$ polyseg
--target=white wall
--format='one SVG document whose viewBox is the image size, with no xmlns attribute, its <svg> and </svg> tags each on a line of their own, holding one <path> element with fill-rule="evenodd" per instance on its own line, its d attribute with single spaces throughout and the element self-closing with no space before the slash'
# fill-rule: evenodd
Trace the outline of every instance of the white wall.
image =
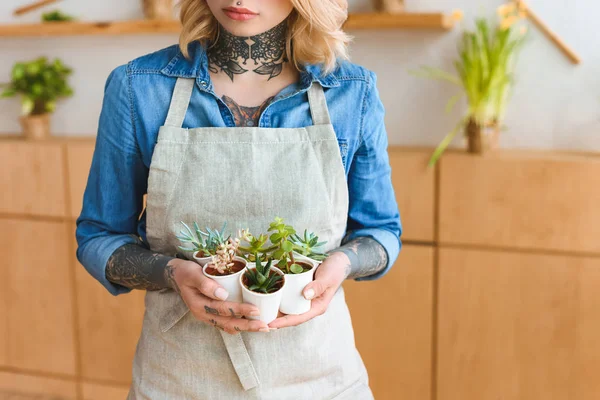
<svg viewBox="0 0 600 400">
<path fill-rule="evenodd" d="M 530 6 L 579 53 L 583 60 L 582 65 L 574 66 L 538 32 L 532 27 L 529 41 L 521 53 L 516 77 L 518 81 L 508 112 L 506 123 L 509 129 L 503 133 L 501 143 L 504 147 L 600 150 L 600 33 L 596 23 L 600 10 L 600 3 L 589 0 L 529 0 Z M 445 102 L 456 90 L 449 85 L 412 77 L 407 71 L 420 65 L 434 65 L 451 69 L 460 28 L 449 33 L 408 31 L 350 31 L 355 37 L 351 50 L 353 61 L 375 71 L 379 78 L 378 86 L 387 111 L 386 123 L 391 143 L 410 145 L 434 145 L 453 125 L 462 111 L 460 106 L 453 114 L 444 115 Z M 5 83 L 14 62 L 44 55 L 60 58 L 76 70 L 70 81 L 76 92 L 74 97 L 61 101 L 52 121 L 54 135 L 95 135 L 105 79 L 112 68 L 131 59 L 177 42 L 177 35 L 129 36 L 108 37 L 0 38 L 0 81 Z M 141 18 L 141 0 L 66 0 L 58 4 L 62 10 L 86 20 L 107 20 Z M 451 11 L 459 7 L 465 12 L 466 22 L 481 14 L 493 15 L 501 0 L 405 0 L 410 11 Z M 0 133 L 20 132 L 17 118 L 20 106 L 17 100 L 0 100 Z M 34 22 L 43 12 L 55 8 L 51 6 L 19 18 L 12 17 L 13 9 L 26 3 L 30 0 L 3 0 L 0 4 L 0 23 Z M 366 11 L 371 8 L 367 0 L 350 0 L 352 11 Z"/>
</svg>

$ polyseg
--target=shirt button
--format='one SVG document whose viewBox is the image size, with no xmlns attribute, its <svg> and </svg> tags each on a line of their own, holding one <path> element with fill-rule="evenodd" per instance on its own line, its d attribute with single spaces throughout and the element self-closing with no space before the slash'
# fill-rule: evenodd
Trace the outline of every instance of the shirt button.
<svg viewBox="0 0 600 400">
<path fill-rule="evenodd" d="M 246 125 L 248 126 L 252 126 L 254 125 L 253 121 L 249 120 L 250 121 L 247 121 Z"/>
<path fill-rule="evenodd" d="M 200 84 L 205 87 L 206 85 L 207 87 L 207 82 L 205 81 L 200 81 Z"/>
</svg>

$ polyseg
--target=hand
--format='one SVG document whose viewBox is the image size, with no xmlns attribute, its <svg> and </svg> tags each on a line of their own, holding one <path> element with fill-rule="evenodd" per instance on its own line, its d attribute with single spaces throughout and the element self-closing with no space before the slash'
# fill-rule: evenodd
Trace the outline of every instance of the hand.
<svg viewBox="0 0 600 400">
<path fill-rule="evenodd" d="M 275 328 L 280 328 L 298 325 L 325 313 L 331 300 L 338 289 L 349 273 L 350 260 L 345 253 L 333 253 L 322 262 L 315 272 L 315 279 L 304 288 L 303 292 L 305 299 L 312 300 L 310 309 L 307 313 L 296 315 L 283 315 L 270 323 L 268 327 Z"/>
<path fill-rule="evenodd" d="M 239 318 L 246 316 L 259 316 L 259 311 L 257 307 L 250 304 L 225 301 L 228 295 L 224 288 L 215 281 L 205 276 L 200 265 L 194 262 L 180 259 L 173 259 L 167 267 L 168 280 L 173 288 L 178 292 L 196 319 L 214 326 L 231 334 L 243 331 L 256 331 L 269 332 L 267 324 L 261 321 Z"/>
</svg>

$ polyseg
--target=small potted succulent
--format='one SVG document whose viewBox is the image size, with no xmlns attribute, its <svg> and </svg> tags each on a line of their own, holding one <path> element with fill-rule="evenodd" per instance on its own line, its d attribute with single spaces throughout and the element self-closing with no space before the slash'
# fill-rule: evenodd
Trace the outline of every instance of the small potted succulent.
<svg viewBox="0 0 600 400">
<path fill-rule="evenodd" d="M 0 97 L 12 97 L 17 95 L 21 96 L 22 107 L 20 121 L 25 138 L 30 139 L 47 139 L 50 135 L 50 115 L 55 110 L 57 100 L 62 97 L 67 97 L 73 95 L 73 89 L 67 84 L 67 77 L 72 73 L 72 69 L 66 66 L 57 58 L 51 64 L 45 56 L 28 62 L 17 62 L 12 69 L 10 83 L 0 85 L 4 90 L 0 93 Z"/>
<path fill-rule="evenodd" d="M 259 309 L 260 315 L 256 317 L 246 317 L 252 319 L 258 319 L 266 323 L 270 323 L 277 317 L 287 279 L 283 272 L 272 265 L 273 260 L 269 259 L 266 263 L 261 262 L 260 258 L 257 253 L 255 256 L 256 263 L 254 267 L 246 266 L 245 272 L 239 276 L 239 281 L 242 291 L 243 302 L 255 305 Z"/>
<path fill-rule="evenodd" d="M 267 261 L 269 251 L 270 247 L 267 246 L 268 236 L 265 234 L 261 234 L 257 236 L 253 235 L 248 229 L 243 229 L 239 231 L 238 236 L 245 244 L 241 244 L 238 248 L 238 255 L 248 261 L 250 266 L 256 262 L 256 257 L 259 257 L 261 261 Z"/>
<path fill-rule="evenodd" d="M 229 238 L 226 242 L 221 244 L 217 247 L 216 254 L 211 257 L 211 261 L 205 264 L 203 268 L 204 274 L 218 283 L 229 293 L 227 301 L 236 302 L 242 302 L 242 295 L 241 288 L 239 284 L 239 279 L 247 265 L 247 261 L 240 257 L 236 256 L 237 250 L 240 242 L 239 238 Z"/>
<path fill-rule="evenodd" d="M 277 262 L 277 267 L 286 274 L 286 285 L 280 307 L 281 312 L 287 314 L 303 314 L 311 309 L 311 301 L 304 298 L 302 291 L 313 279 L 315 271 L 320 262 L 313 257 L 324 259 L 324 254 L 316 252 L 314 248 L 322 245 L 326 242 L 319 243 L 318 238 L 313 233 L 309 234 L 305 231 L 304 238 L 299 237 L 293 227 L 285 224 L 282 218 L 276 218 L 270 225 L 268 231 L 272 233 L 269 238 L 273 245 L 270 249 L 269 257 Z"/>
<path fill-rule="evenodd" d="M 181 223 L 185 226 L 185 230 L 181 230 L 179 235 L 176 236 L 182 243 L 190 243 L 192 247 L 177 246 L 184 251 L 193 252 L 192 256 L 196 262 L 202 266 L 212 260 L 212 256 L 216 255 L 217 248 L 226 243 L 230 237 L 225 235 L 225 231 L 226 223 L 220 231 L 211 229 L 207 227 L 205 232 L 199 229 L 197 222 L 193 222 L 194 230 L 192 231 L 189 226 L 182 221 Z"/>
</svg>

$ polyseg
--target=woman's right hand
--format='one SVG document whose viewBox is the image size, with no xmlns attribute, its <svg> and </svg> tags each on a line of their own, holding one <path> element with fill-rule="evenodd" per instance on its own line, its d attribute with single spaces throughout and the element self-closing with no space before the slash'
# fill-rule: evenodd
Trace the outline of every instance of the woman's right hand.
<svg viewBox="0 0 600 400">
<path fill-rule="evenodd" d="M 239 317 L 258 316 L 259 312 L 258 308 L 251 304 L 225 301 L 228 295 L 224 288 L 215 281 L 205 276 L 200 265 L 191 261 L 173 258 L 167 267 L 168 280 L 173 288 L 178 292 L 194 316 L 199 320 L 214 326 L 231 334 L 243 331 L 251 331 L 270 332 L 267 324 L 258 320 L 251 320 Z"/>
</svg>

